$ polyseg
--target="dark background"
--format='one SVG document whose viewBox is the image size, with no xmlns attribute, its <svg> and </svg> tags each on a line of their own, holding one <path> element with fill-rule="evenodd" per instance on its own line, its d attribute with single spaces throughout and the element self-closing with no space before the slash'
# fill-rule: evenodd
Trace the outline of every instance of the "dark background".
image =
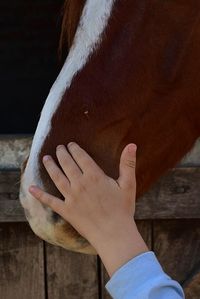
<svg viewBox="0 0 200 299">
<path fill-rule="evenodd" d="M 63 0 L 0 0 L 0 96 L 0 134 L 31 134 L 35 131 L 41 109 L 48 94 L 50 88 L 57 76 L 61 67 L 61 61 L 59 61 L 57 52 L 61 25 L 61 15 Z"/>
</svg>

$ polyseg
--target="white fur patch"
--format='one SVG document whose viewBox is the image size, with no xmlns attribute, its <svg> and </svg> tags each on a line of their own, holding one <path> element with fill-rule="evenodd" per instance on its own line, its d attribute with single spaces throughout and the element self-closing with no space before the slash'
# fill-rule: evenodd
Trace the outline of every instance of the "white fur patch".
<svg viewBox="0 0 200 299">
<path fill-rule="evenodd" d="M 91 55 L 100 43 L 102 34 L 108 22 L 108 20 L 111 14 L 113 4 L 115 0 L 87 0 L 80 21 L 74 40 L 74 41 L 64 65 L 57 79 L 51 89 L 44 106 L 41 115 L 33 140 L 30 154 L 26 168 L 22 178 L 20 197 L 21 202 L 24 208 L 28 209 L 33 218 L 31 221 L 33 221 L 32 226 L 37 226 L 37 228 L 42 230 L 42 226 L 47 225 L 46 216 L 45 218 L 46 211 L 39 202 L 32 197 L 28 191 L 28 187 L 32 184 L 36 184 L 42 187 L 39 177 L 38 158 L 40 151 L 46 137 L 51 129 L 51 120 L 58 107 L 64 93 L 70 86 L 73 78 L 85 65 L 88 61 Z M 47 226 L 44 231 L 47 233 Z"/>
</svg>

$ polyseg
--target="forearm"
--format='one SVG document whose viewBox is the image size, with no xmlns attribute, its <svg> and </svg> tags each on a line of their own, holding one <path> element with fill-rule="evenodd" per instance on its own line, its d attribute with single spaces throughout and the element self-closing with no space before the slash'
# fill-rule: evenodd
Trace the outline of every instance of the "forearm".
<svg viewBox="0 0 200 299">
<path fill-rule="evenodd" d="M 96 238 L 98 238 L 93 241 L 93 245 L 96 249 L 110 277 L 114 274 L 114 272 L 127 262 L 136 256 L 142 253 L 149 251 L 147 246 L 141 236 L 133 219 L 128 219 L 124 221 L 120 220 L 118 226 L 105 232 L 99 233 Z"/>
</svg>

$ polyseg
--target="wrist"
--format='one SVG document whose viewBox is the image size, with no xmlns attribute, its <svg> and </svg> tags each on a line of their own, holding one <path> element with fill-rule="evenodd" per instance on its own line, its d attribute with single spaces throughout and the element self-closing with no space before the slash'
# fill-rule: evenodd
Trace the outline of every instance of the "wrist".
<svg viewBox="0 0 200 299">
<path fill-rule="evenodd" d="M 138 230 L 136 225 L 134 219 L 128 219 L 128 220 L 120 222 L 118 226 L 107 232 L 102 235 L 98 233 L 98 239 L 92 244 L 95 248 L 101 259 L 110 277 L 111 277 L 116 270 L 133 258 L 138 255 L 145 252 L 149 251 L 149 250 Z"/>
</svg>

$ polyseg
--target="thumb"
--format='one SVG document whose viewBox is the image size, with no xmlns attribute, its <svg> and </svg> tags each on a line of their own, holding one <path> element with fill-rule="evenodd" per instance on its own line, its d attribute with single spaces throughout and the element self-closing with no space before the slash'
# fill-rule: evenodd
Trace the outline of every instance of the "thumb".
<svg viewBox="0 0 200 299">
<path fill-rule="evenodd" d="M 121 188 L 122 187 L 124 189 L 133 189 L 136 183 L 135 170 L 136 172 L 136 153 L 137 147 L 135 144 L 131 143 L 132 144 L 127 145 L 122 152 L 120 160 L 119 171 L 119 175 L 118 182 Z"/>
</svg>

